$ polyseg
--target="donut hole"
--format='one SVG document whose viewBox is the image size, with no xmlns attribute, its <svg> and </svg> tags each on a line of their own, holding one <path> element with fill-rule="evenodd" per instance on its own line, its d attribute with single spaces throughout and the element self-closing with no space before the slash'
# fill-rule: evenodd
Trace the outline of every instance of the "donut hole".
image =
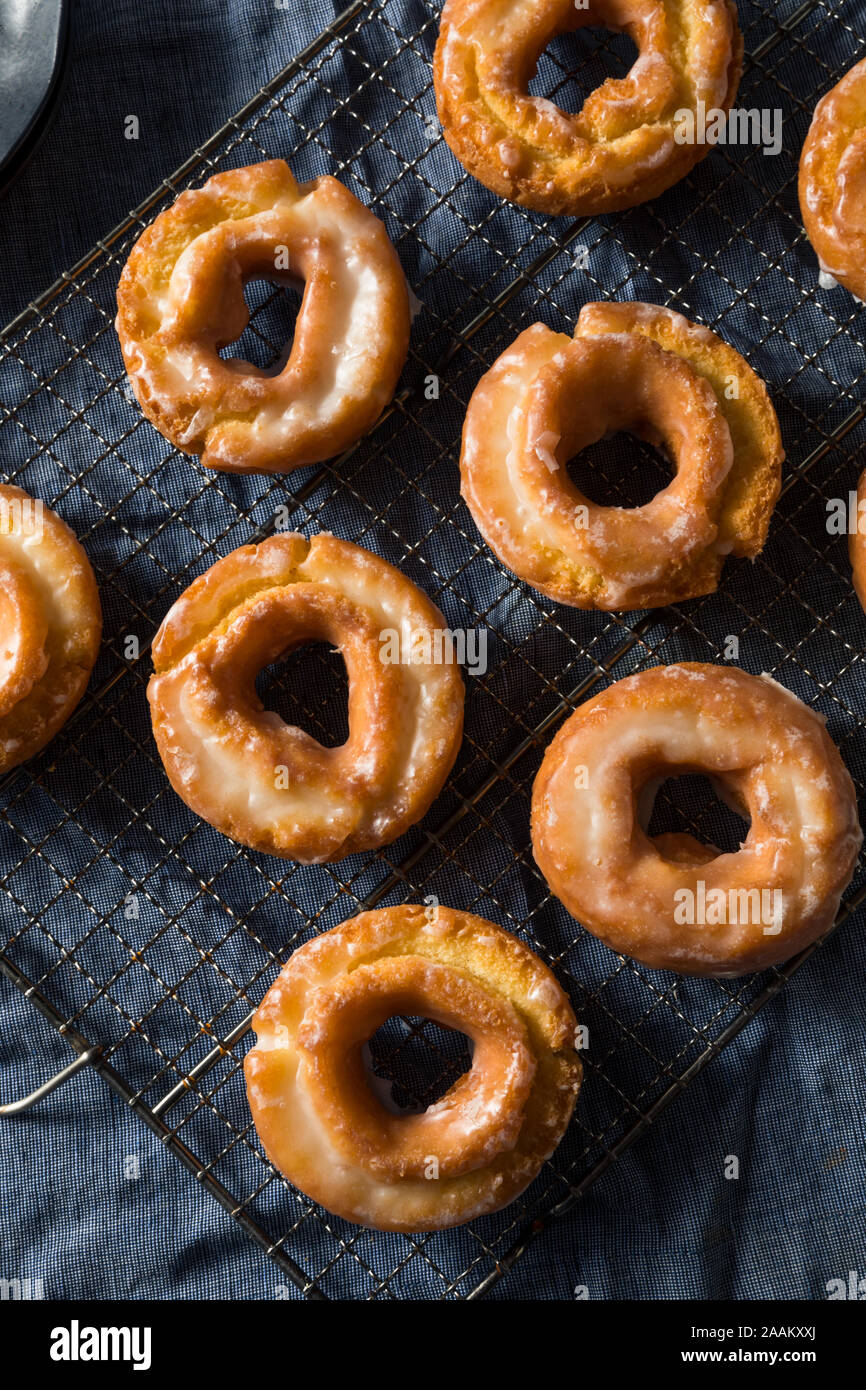
<svg viewBox="0 0 866 1390">
<path fill-rule="evenodd" d="M 703 774 L 673 774 L 644 788 L 638 804 L 638 821 L 647 835 L 653 839 L 660 835 L 685 833 L 707 847 L 707 862 L 720 854 L 737 852 L 748 834 L 751 823 L 720 795 L 731 796 L 719 785 Z"/>
<path fill-rule="evenodd" d="M 623 79 L 638 58 L 639 50 L 628 34 L 614 32 L 599 25 L 587 25 L 577 31 L 557 35 L 546 46 L 528 83 L 529 95 L 547 99 L 566 113 L 577 114 L 590 94 L 609 78 Z"/>
<path fill-rule="evenodd" d="M 395 1017 L 387 1019 L 368 1041 L 364 1050 L 369 1082 L 376 1097 L 387 1110 L 398 1114 L 421 1113 L 443 1096 L 472 1065 L 472 1042 L 466 1035 L 421 1017 Z"/>
<path fill-rule="evenodd" d="M 348 717 L 348 676 L 343 656 L 328 643 L 312 642 L 299 647 L 259 672 L 255 681 L 256 691 L 265 709 L 277 714 L 287 724 L 304 730 L 325 747 L 340 747 L 349 738 Z"/>
<path fill-rule="evenodd" d="M 646 505 L 670 483 L 675 471 L 673 463 L 664 450 L 630 432 L 617 431 L 583 449 L 569 460 L 566 466 L 569 477 L 582 496 L 598 506 L 634 509 Z"/>
<path fill-rule="evenodd" d="M 303 296 L 303 282 L 287 278 L 285 282 L 278 284 L 266 279 L 250 279 L 244 283 L 244 297 L 249 313 L 249 321 L 241 336 L 219 349 L 221 359 L 253 367 L 270 375 L 275 375 L 282 370 L 291 352 L 294 339 L 295 327 Z"/>
</svg>

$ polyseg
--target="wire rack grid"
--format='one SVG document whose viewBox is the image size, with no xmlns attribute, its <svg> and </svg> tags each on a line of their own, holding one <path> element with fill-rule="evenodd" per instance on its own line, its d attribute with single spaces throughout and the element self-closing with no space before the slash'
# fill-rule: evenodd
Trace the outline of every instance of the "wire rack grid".
<svg viewBox="0 0 866 1390">
<path fill-rule="evenodd" d="M 662 200 L 611 218 L 574 223 L 541 217 L 495 199 L 461 170 L 440 139 L 429 71 L 439 12 L 424 0 L 384 0 L 350 7 L 116 230 L 9 326 L 0 340 L 0 443 L 5 475 L 60 510 L 82 539 L 99 576 L 106 622 L 103 651 L 88 696 L 48 751 L 0 783 L 0 967 L 81 1054 L 96 1046 L 99 1071 L 277 1264 L 293 1297 L 476 1298 L 492 1287 L 547 1224 L 571 1205 L 804 962 L 736 981 L 678 979 L 615 956 L 581 929 L 549 895 L 530 855 L 528 794 L 547 739 L 576 703 L 624 675 L 661 660 L 737 660 L 745 669 L 769 672 L 822 712 L 863 795 L 866 757 L 860 699 L 865 623 L 851 589 L 843 538 L 827 535 L 825 498 L 849 493 L 864 438 L 862 311 L 845 292 L 820 290 L 795 201 L 796 160 L 816 98 L 863 53 L 856 4 L 740 4 L 747 58 L 738 104 L 784 113 L 782 152 L 720 147 Z M 532 1188 L 506 1211 L 451 1232 L 407 1238 L 362 1231 L 314 1207 L 267 1164 L 249 1119 L 241 1073 L 250 1013 L 296 944 L 368 906 L 430 897 L 492 918 L 519 934 L 555 968 L 589 1029 L 586 1082 L 572 1130 Z M 278 527 L 333 530 L 396 563 L 442 607 L 450 627 L 484 631 L 488 669 L 470 680 L 464 748 L 445 791 L 424 822 L 391 847 L 330 866 L 298 867 L 246 851 L 195 819 L 168 787 L 151 738 L 145 698 L 149 640 L 171 602 L 213 559 Z M 459 497 L 456 457 L 463 412 L 478 377 L 523 326 L 538 319 L 569 330 L 583 301 L 597 298 L 652 299 L 708 323 L 741 350 L 772 387 L 788 452 L 786 479 L 766 551 L 755 563 L 729 562 L 717 595 L 649 614 L 587 614 L 559 608 L 514 579 L 481 542 Z M 385 221 L 417 298 L 409 362 L 396 400 L 370 436 L 337 462 L 285 478 L 214 476 L 172 450 L 141 416 L 127 387 L 113 326 L 116 279 L 139 230 L 183 189 L 217 169 L 285 156 L 299 178 L 334 172 Z M 457 1040 L 425 1020 L 393 1020 L 372 1042 L 374 1065 L 404 1099 L 429 1104 L 467 1063 Z M 269 705 L 332 743 L 344 732 L 345 674 L 336 655 L 316 646 L 263 673 L 259 689 Z M 572 109 L 606 74 L 623 75 L 634 55 L 626 38 L 590 30 L 551 44 L 532 87 Z M 635 503 L 664 476 L 651 449 L 612 439 L 587 452 L 580 481 L 600 501 Z M 700 785 L 672 785 L 658 799 L 652 829 L 683 827 L 724 847 L 741 829 Z M 231 352 L 263 365 L 275 361 L 291 331 L 293 303 L 285 290 L 250 284 L 251 324 Z M 842 915 L 859 905 L 865 890 L 859 870 Z"/>
</svg>

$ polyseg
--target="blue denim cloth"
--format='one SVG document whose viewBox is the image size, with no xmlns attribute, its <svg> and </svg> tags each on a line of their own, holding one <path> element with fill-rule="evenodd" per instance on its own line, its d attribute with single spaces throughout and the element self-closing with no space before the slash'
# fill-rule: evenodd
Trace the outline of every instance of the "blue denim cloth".
<svg viewBox="0 0 866 1390">
<path fill-rule="evenodd" d="M 590 1298 L 823 1298 L 828 1280 L 866 1273 L 866 1231 L 862 1102 L 866 958 L 858 920 L 836 935 L 565 1217 L 548 1229 L 492 1294 L 495 1298 L 569 1299 L 584 1288 Z M 321 2 L 282 8 L 265 0 L 196 0 L 144 6 L 136 0 L 80 0 L 75 7 L 69 75 L 55 125 L 0 209 L 4 270 L 0 288 L 0 319 L 5 322 L 112 227 L 340 9 Z M 29 1114 L 0 1122 L 0 1277 L 38 1280 L 46 1298 L 270 1298 L 298 1293 L 98 1077 L 86 1072 Z M 3 1097 L 30 1089 L 70 1059 L 69 1049 L 6 981 L 0 981 L 0 1083 Z M 725 295 L 751 254 L 777 255 L 771 215 L 765 232 L 729 246 L 719 229 L 719 295 Z M 804 408 L 833 413 L 834 378 L 846 384 L 863 369 L 855 350 L 803 390 Z M 767 335 L 778 305 L 769 300 L 727 334 L 741 347 Z M 827 61 L 842 68 L 859 56 L 854 5 Z M 442 1292 L 418 1262 L 404 1292 L 419 1298 Z M 369 182 L 391 176 L 385 149 L 374 145 L 365 158 Z M 470 280 L 490 271 L 470 240 L 461 268 Z M 362 1296 L 368 1287 L 348 1261 L 339 1295 Z M 729 209 L 732 225 L 744 225 L 755 214 L 746 190 Z M 392 4 L 393 18 L 409 32 L 420 16 L 418 4 Z M 798 65 L 812 61 L 794 46 L 783 81 L 799 92 Z M 802 615 L 781 607 L 773 621 L 796 625 L 789 643 L 805 637 Z M 657 252 L 658 224 L 639 220 L 647 256 Z M 845 321 L 857 310 L 840 290 L 826 303 Z M 819 573 L 810 600 L 820 612 L 833 608 Z M 786 380 L 785 353 L 764 363 L 772 383 Z M 846 745 L 846 758 L 863 769 L 862 741 Z M 124 139 L 124 119 L 139 116 L 140 139 Z M 796 151 L 809 114 L 802 112 L 789 146 Z M 626 253 L 622 267 L 610 266 L 610 284 L 630 274 Z M 724 1176 L 729 1155 L 739 1157 L 739 1179 Z M 836 23 L 817 6 L 814 25 Z M 288 1252 L 304 1256 L 303 1230 Z M 599 946 L 600 971 L 613 959 Z M 651 278 L 636 288 L 653 299 Z M 679 655 L 675 645 L 660 652 L 661 660 Z M 703 187 L 713 187 L 709 160 Z"/>
</svg>

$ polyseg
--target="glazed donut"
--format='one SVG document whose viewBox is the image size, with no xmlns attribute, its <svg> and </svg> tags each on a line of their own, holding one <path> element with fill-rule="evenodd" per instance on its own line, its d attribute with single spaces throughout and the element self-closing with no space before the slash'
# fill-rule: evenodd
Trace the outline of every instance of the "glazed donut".
<svg viewBox="0 0 866 1390">
<path fill-rule="evenodd" d="M 0 485 L 0 724 L 0 773 L 5 773 L 32 757 L 57 734 L 83 696 L 99 650 L 102 622 L 97 584 L 87 557 L 69 527 L 41 501 L 12 485 Z"/>
<path fill-rule="evenodd" d="M 479 917 L 445 908 L 402 906 L 366 912 L 311 941 L 295 952 L 265 997 L 252 1022 L 258 1040 L 245 1059 L 247 1091 L 255 1127 L 270 1160 L 302 1192 L 336 1215 L 374 1229 L 409 1232 L 447 1228 L 502 1208 L 527 1187 L 562 1138 L 573 1111 L 583 1069 L 575 1049 L 577 1024 L 567 998 L 544 963 L 515 937 Z M 472 1067 L 440 1099 L 421 1113 L 392 1113 L 376 1098 L 365 1071 L 362 1048 L 386 1019 L 402 1014 L 426 1017 L 469 1036 L 474 1045 Z"/>
<path fill-rule="evenodd" d="M 283 472 L 332 457 L 350 446 L 375 422 L 393 394 L 408 349 L 409 305 L 405 278 L 383 225 L 340 182 L 326 176 L 298 186 L 285 161 L 275 160 L 214 175 L 200 189 L 185 191 L 138 239 L 123 270 L 117 292 L 117 330 L 129 380 L 144 413 L 173 446 L 199 456 L 206 467 L 240 473 Z M 289 358 L 276 374 L 243 361 L 220 359 L 219 350 L 240 337 L 250 319 L 242 288 L 254 276 L 276 281 L 299 278 L 306 282 Z"/>
<path fill-rule="evenodd" d="M 655 667 L 619 681 L 572 713 L 547 750 L 533 788 L 531 825 L 534 856 L 553 893 L 582 924 L 614 950 L 653 967 L 693 975 L 740 975 L 785 961 L 822 935 L 830 926 L 854 869 L 862 839 L 853 783 L 819 716 L 771 679 L 708 664 L 686 663 Z M 720 795 L 752 823 L 739 851 L 725 854 L 685 833 L 647 836 L 654 794 L 664 778 L 702 772 L 715 782 Z"/>
<path fill-rule="evenodd" d="M 798 185 L 800 209 L 807 235 L 817 255 L 822 272 L 831 276 L 861 300 L 866 300 L 866 62 L 866 58 L 854 66 L 818 103 L 801 153 Z"/>
<path fill-rule="evenodd" d="M 329 861 L 392 842 L 425 814 L 444 783 L 456 756 L 462 735 L 464 692 L 461 674 L 437 639 L 445 629 L 442 614 L 411 581 L 380 557 L 325 532 L 310 539 L 290 532 L 233 551 L 193 582 L 168 612 L 153 643 L 154 672 L 147 690 L 157 748 L 173 788 L 194 812 L 229 837 L 262 852 L 307 863 Z M 327 641 L 342 651 L 349 677 L 349 738 L 343 746 L 330 748 L 263 707 L 253 684 L 259 671 L 296 647 L 312 641 Z M 399 651 L 389 639 L 396 632 L 404 637 Z"/>
<path fill-rule="evenodd" d="M 476 385 L 465 418 L 460 465 L 463 496 L 482 535 L 504 564 L 544 595 L 579 608 L 611 610 L 657 607 L 714 591 L 726 554 L 753 557 L 763 546 L 780 485 L 783 454 L 778 422 L 764 385 L 736 351 L 708 330 L 663 307 L 638 303 L 593 303 L 583 306 L 573 338 L 537 323 L 520 334 Z M 627 430 L 669 450 L 676 477 L 646 505 L 631 509 L 597 506 L 579 492 L 568 476 L 565 464 L 578 452 L 616 428 Z"/>
<path fill-rule="evenodd" d="M 658 196 L 683 177 L 710 151 L 708 143 L 679 141 L 683 113 L 731 109 L 741 73 L 742 43 L 733 0 L 589 0 L 585 8 L 569 0 L 446 0 L 434 60 L 434 85 L 439 116 L 447 143 L 466 170 L 495 193 L 540 212 L 586 216 L 628 208 Z M 624 79 L 608 79 L 586 99 L 578 115 L 568 114 L 545 98 L 529 95 L 528 86 L 541 53 L 556 35 L 591 25 L 629 34 L 640 54 Z"/>
</svg>

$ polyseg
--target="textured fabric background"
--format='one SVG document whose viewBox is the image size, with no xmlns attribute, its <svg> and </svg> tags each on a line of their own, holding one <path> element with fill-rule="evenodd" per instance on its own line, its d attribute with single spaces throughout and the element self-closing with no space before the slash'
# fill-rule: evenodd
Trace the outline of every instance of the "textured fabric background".
<svg viewBox="0 0 866 1390">
<path fill-rule="evenodd" d="M 591 1298 L 822 1298 L 827 1280 L 866 1270 L 863 1098 L 865 961 L 861 928 L 850 923 L 593 1189 L 575 1212 L 546 1234 L 495 1292 L 495 1298 L 571 1298 L 576 1285 L 586 1285 Z M 280 8 L 266 0 L 156 4 L 77 0 L 69 72 L 55 125 L 25 173 L 0 205 L 3 259 L 0 317 L 4 322 L 92 245 L 316 32 L 339 7 L 319 2 Z M 25 1117 L 0 1122 L 0 1277 L 40 1280 L 46 1297 L 274 1298 L 283 1278 L 97 1077 L 86 1073 Z M 69 1059 L 68 1049 L 6 982 L 0 980 L 0 1081 L 3 1097 L 29 1089 Z M 124 116 L 139 115 L 142 137 L 135 143 L 123 139 Z M 731 1153 L 740 1157 L 740 1180 L 725 1181 L 724 1160 Z M 137 1161 L 138 1179 L 127 1178 L 131 1157 Z"/>
</svg>

